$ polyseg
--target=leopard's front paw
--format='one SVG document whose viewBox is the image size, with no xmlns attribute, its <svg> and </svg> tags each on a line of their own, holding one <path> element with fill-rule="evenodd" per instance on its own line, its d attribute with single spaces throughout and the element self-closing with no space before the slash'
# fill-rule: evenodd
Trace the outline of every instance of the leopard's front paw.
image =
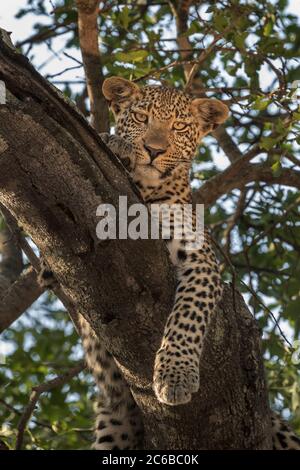
<svg viewBox="0 0 300 470">
<path fill-rule="evenodd" d="M 121 137 L 116 135 L 110 135 L 107 133 L 99 133 L 101 138 L 109 148 L 121 161 L 124 167 L 129 171 L 135 168 L 136 154 L 134 148 L 132 144 Z"/>
<path fill-rule="evenodd" d="M 110 134 L 106 132 L 101 132 L 103 133 L 99 133 L 99 135 L 102 141 L 107 145 L 108 145 L 110 138 Z"/>
<path fill-rule="evenodd" d="M 42 259 L 41 261 L 41 265 L 40 270 L 38 274 L 38 281 L 41 286 L 42 287 L 46 289 L 51 289 L 55 288 L 58 284 L 58 283 L 53 274 L 53 273 L 48 266 L 46 262 Z"/>
<path fill-rule="evenodd" d="M 187 403 L 191 400 L 192 394 L 197 392 L 199 389 L 199 370 L 198 361 L 192 360 L 190 357 L 186 356 L 177 357 L 169 351 L 165 349 L 162 349 L 157 352 L 155 363 L 154 371 L 153 388 L 157 398 L 162 403 L 173 406 Z"/>
</svg>

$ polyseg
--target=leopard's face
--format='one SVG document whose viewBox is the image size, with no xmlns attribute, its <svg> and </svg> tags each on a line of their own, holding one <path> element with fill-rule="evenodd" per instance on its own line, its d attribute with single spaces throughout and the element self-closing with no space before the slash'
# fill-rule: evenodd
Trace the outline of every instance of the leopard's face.
<svg viewBox="0 0 300 470">
<path fill-rule="evenodd" d="M 116 131 L 119 135 L 132 142 L 138 147 L 139 153 L 136 161 L 136 165 L 151 165 L 161 173 L 173 168 L 181 162 L 189 163 L 195 152 L 201 131 L 197 121 L 191 110 L 191 100 L 182 93 L 175 90 L 158 87 L 145 87 L 133 102 L 121 112 L 116 114 Z"/>
<path fill-rule="evenodd" d="M 222 102 L 212 99 L 193 99 L 182 92 L 169 88 L 153 86 L 147 86 L 140 88 L 135 84 L 118 77 L 113 77 L 105 80 L 103 87 L 104 96 L 108 99 L 116 119 L 116 133 L 120 136 L 134 144 L 137 153 L 136 166 L 151 169 L 163 175 L 169 172 L 181 164 L 185 164 L 189 166 L 201 138 L 212 130 L 219 124 L 225 120 L 228 114 L 228 109 Z"/>
</svg>

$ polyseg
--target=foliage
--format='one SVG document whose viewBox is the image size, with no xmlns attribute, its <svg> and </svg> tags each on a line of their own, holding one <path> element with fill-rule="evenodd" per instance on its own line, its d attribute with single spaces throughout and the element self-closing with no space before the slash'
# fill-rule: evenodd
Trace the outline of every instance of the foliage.
<svg viewBox="0 0 300 470">
<path fill-rule="evenodd" d="M 82 353 L 77 334 L 65 313 L 53 298 L 44 295 L 42 300 L 30 309 L 14 327 L 7 330 L 2 336 L 2 340 L 10 346 L 6 360 L 0 370 L 0 384 L 2 392 L 0 396 L 0 420 L 2 424 L 1 437 L 10 448 L 14 448 L 20 415 L 27 403 L 33 387 L 45 382 L 67 371 L 82 357 Z M 94 392 L 93 381 L 87 372 L 83 371 L 69 383 L 63 385 L 41 395 L 39 402 L 24 438 L 24 448 L 31 449 L 62 449 L 90 448 L 92 440 L 92 424 L 91 417 L 93 413 L 92 404 Z"/>
<path fill-rule="evenodd" d="M 227 101 L 232 109 L 227 131 L 242 153 L 255 146 L 261 150 L 255 160 L 264 162 L 278 179 L 285 168 L 299 169 L 299 120 L 300 112 L 295 81 L 300 78 L 299 54 L 300 30 L 298 19 L 288 11 L 288 0 L 257 0 L 247 1 L 229 0 L 210 2 L 192 2 L 186 31 L 180 36 L 189 40 L 193 51 L 180 50 L 176 40 L 176 23 L 172 7 L 178 2 L 116 2 L 107 0 L 101 3 L 99 20 L 102 65 L 105 75 L 117 74 L 132 79 L 145 78 L 181 87 L 186 83 L 181 59 L 196 61 L 218 34 L 220 38 L 201 64 L 197 77 L 207 94 Z M 300 409 L 299 402 L 300 382 L 299 365 L 293 363 L 289 344 L 285 341 L 271 316 L 271 310 L 291 342 L 300 336 L 300 225 L 299 192 L 292 188 L 256 181 L 219 199 L 210 210 L 207 218 L 219 243 L 230 258 L 237 274 L 236 283 L 245 295 L 264 333 L 263 341 L 272 406 L 282 412 L 300 433 Z M 31 387 L 73 364 L 78 346 L 78 338 L 55 300 L 47 296 L 40 305 L 5 333 L 3 339 L 14 346 L 0 374 L 1 390 L 5 390 L 5 402 L 20 411 L 27 403 Z M 92 383 L 84 372 L 68 385 L 43 396 L 34 415 L 34 420 L 49 423 L 51 430 L 32 421 L 26 439 L 28 448 L 86 448 L 90 437 L 86 430 L 90 427 Z M 78 40 L 74 0 L 56 0 L 50 15 L 49 2 L 41 0 L 27 0 L 27 5 L 16 14 L 19 18 L 34 14 L 37 20 L 32 37 L 20 43 L 21 50 L 38 66 L 40 44 L 47 44 L 50 63 L 54 54 L 78 57 Z M 200 182 L 217 174 L 228 162 L 215 139 L 208 137 L 199 151 L 193 170 L 193 184 L 196 189 Z M 76 100 L 80 97 L 84 87 L 82 79 L 76 80 L 63 70 L 58 70 L 59 76 L 48 78 Z M 0 414 L 5 440 L 13 446 L 18 416 L 0 404 Z M 229 281 L 233 275 L 227 264 L 224 275 Z M 81 72 L 80 63 L 69 60 Z M 51 326 L 45 326 L 51 317 Z"/>
</svg>

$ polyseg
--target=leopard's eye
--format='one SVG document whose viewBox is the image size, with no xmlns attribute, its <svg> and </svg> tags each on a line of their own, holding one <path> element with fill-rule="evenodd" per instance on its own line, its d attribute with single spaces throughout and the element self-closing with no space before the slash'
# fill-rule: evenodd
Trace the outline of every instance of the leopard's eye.
<svg viewBox="0 0 300 470">
<path fill-rule="evenodd" d="M 143 123 L 147 123 L 148 119 L 148 116 L 146 114 L 138 112 L 134 112 L 133 114 L 134 118 L 137 122 Z"/>
<path fill-rule="evenodd" d="M 175 121 L 173 124 L 173 129 L 178 131 L 182 131 L 186 130 L 186 129 L 188 126 L 188 124 L 184 122 L 180 121 Z"/>
</svg>

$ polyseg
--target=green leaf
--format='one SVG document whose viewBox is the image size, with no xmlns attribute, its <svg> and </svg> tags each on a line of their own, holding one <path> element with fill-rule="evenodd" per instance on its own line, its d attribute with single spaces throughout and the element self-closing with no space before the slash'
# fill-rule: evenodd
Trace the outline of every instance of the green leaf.
<svg viewBox="0 0 300 470">
<path fill-rule="evenodd" d="M 276 138 L 272 137 L 262 137 L 259 143 L 259 147 L 266 150 L 269 150 L 274 146 L 276 142 Z"/>
<path fill-rule="evenodd" d="M 118 52 L 114 55 L 118 61 L 125 62 L 129 63 L 140 62 L 144 61 L 148 56 L 148 51 L 144 50 L 139 50 L 135 51 L 130 51 L 125 53 L 123 52 Z"/>
<path fill-rule="evenodd" d="M 281 173 L 282 168 L 281 163 L 279 160 L 275 162 L 271 167 L 273 175 L 274 176 L 276 177 L 280 175 Z"/>
<path fill-rule="evenodd" d="M 244 49 L 245 45 L 245 41 L 248 35 L 247 31 L 242 33 L 238 33 L 234 35 L 234 41 L 236 45 L 239 49 Z"/>
<path fill-rule="evenodd" d="M 228 24 L 228 19 L 224 13 L 220 12 L 215 15 L 214 20 L 215 25 L 218 31 L 223 31 L 226 27 Z"/>
<path fill-rule="evenodd" d="M 272 20 L 270 19 L 269 18 L 265 25 L 263 29 L 263 32 L 264 36 L 270 36 L 271 32 L 272 34 L 274 24 Z"/>
<path fill-rule="evenodd" d="M 292 396 L 292 409 L 295 410 L 299 407 L 300 403 L 300 391 L 297 382 L 294 382 L 294 383 L 291 390 Z"/>
<path fill-rule="evenodd" d="M 261 111 L 266 109 L 271 102 L 271 100 L 267 99 L 264 97 L 258 97 L 254 102 L 251 107 L 252 107 L 252 109 L 260 110 Z"/>
<path fill-rule="evenodd" d="M 121 25 L 127 30 L 130 22 L 129 13 L 129 9 L 126 5 L 122 10 L 120 16 L 119 15 Z"/>
<path fill-rule="evenodd" d="M 181 35 L 185 37 L 190 36 L 197 33 L 201 33 L 202 29 L 200 24 L 199 21 L 200 20 L 193 20 L 190 25 L 190 26 L 186 32 Z"/>
</svg>

